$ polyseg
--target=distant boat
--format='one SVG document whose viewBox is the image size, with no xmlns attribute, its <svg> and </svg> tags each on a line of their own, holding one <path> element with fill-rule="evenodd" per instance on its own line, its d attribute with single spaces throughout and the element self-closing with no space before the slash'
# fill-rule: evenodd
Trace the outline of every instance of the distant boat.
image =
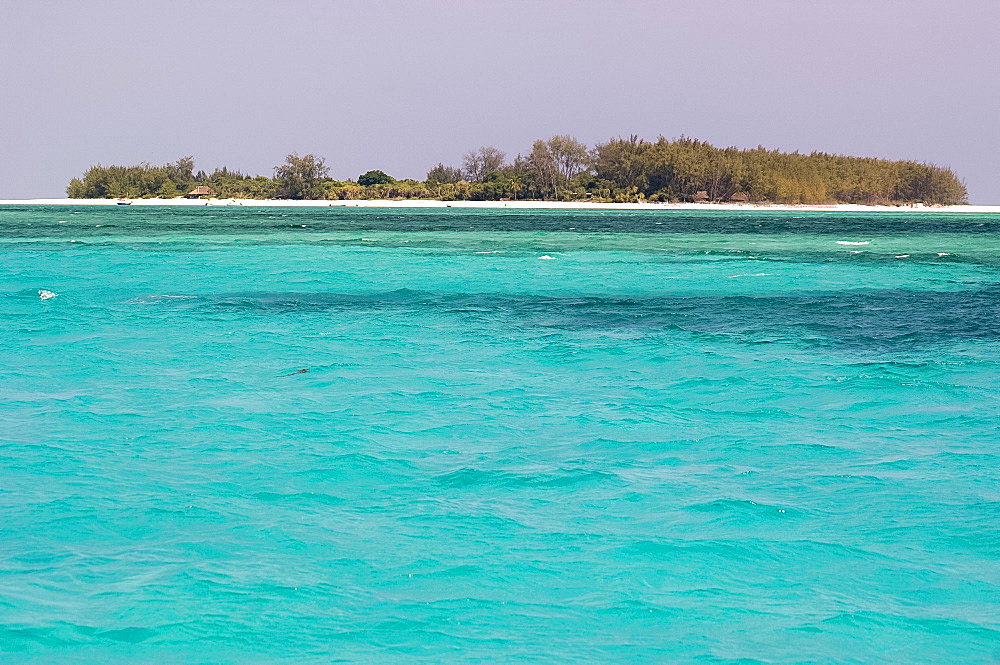
<svg viewBox="0 0 1000 665">
<path fill-rule="evenodd" d="M 133 201 L 126 199 L 121 198 L 116 201 L 117 206 L 118 205 L 131 205 Z"/>
</svg>

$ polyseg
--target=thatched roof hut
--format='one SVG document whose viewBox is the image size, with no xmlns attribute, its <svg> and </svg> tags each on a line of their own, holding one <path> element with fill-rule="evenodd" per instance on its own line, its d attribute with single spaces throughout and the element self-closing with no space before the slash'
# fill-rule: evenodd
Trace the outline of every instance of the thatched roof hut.
<svg viewBox="0 0 1000 665">
<path fill-rule="evenodd" d="M 216 197 L 216 192 L 209 187 L 202 185 L 200 185 L 191 190 L 186 196 L 186 198 L 200 198 L 205 196 L 212 197 Z"/>
<path fill-rule="evenodd" d="M 696 192 L 696 193 L 693 199 L 695 203 L 696 202 L 705 202 L 709 200 L 708 194 L 706 190 L 700 190 Z"/>
<path fill-rule="evenodd" d="M 745 203 L 749 202 L 749 197 L 747 194 L 740 192 L 736 192 L 730 196 L 730 201 L 734 203 Z"/>
</svg>

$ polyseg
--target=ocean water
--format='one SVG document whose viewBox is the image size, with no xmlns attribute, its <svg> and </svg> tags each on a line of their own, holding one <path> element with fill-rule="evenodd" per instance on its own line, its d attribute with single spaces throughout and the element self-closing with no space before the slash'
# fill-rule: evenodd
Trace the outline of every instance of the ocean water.
<svg viewBox="0 0 1000 665">
<path fill-rule="evenodd" d="M 916 213 L 716 213 L 575 211 L 5 207 L 0 207 L 0 663 L 640 662 L 1000 663 L 1000 217 Z"/>
</svg>

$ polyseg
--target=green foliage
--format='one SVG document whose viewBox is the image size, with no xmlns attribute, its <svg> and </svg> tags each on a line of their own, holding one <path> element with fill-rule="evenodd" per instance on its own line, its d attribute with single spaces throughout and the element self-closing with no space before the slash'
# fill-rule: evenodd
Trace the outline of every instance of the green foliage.
<svg viewBox="0 0 1000 665">
<path fill-rule="evenodd" d="M 152 166 L 146 163 L 135 166 L 99 165 L 92 166 L 81 179 L 72 179 L 67 189 L 67 193 L 70 198 L 143 198 L 156 197 L 171 198 L 185 194 L 193 184 L 191 172 L 193 161 L 190 157 L 186 157 L 173 164 L 161 166 Z"/>
<path fill-rule="evenodd" d="M 847 203 L 882 204 L 921 202 L 932 204 L 954 204 L 967 202 L 966 188 L 950 170 L 914 162 L 849 157 L 816 152 L 809 155 L 766 150 L 762 147 L 750 150 L 731 148 L 719 149 L 707 143 L 684 137 L 671 142 L 661 137 L 653 144 L 633 136 L 628 139 L 616 139 L 597 146 L 594 164 L 597 178 L 608 182 L 613 190 L 626 191 L 634 187 L 637 194 L 673 201 L 695 201 L 698 192 L 705 191 L 710 201 L 728 201 L 743 194 L 749 201 L 814 204 L 842 202 Z"/>
<path fill-rule="evenodd" d="M 208 174 L 194 171 L 194 160 L 189 156 L 163 166 L 93 166 L 80 178 L 71 179 L 66 191 L 71 198 L 172 197 L 184 195 L 199 183 L 210 187 L 222 198 L 354 199 L 411 199 L 472 200 L 533 199 L 615 201 L 738 201 L 816 204 L 827 203 L 896 204 L 919 202 L 930 204 L 954 204 L 967 202 L 966 188 L 950 169 L 914 162 L 851 157 L 815 152 L 809 155 L 764 149 L 717 148 L 707 143 L 686 137 L 647 142 L 635 136 L 609 140 L 591 150 L 569 135 L 535 141 L 527 156 L 518 155 L 510 164 L 497 148 L 483 147 L 464 156 L 464 171 L 440 163 L 429 171 L 425 182 L 396 180 L 380 170 L 367 171 L 355 183 L 330 180 L 324 159 L 311 154 L 301 157 L 291 153 L 275 170 L 275 177 L 251 176 L 223 167 Z"/>
<path fill-rule="evenodd" d="M 462 180 L 462 173 L 461 169 L 446 166 L 442 163 L 440 163 L 431 169 L 426 175 L 426 180 L 428 183 L 441 184 L 453 184 Z"/>
<path fill-rule="evenodd" d="M 493 147 L 482 147 L 475 151 L 469 152 L 464 157 L 464 169 L 466 178 L 473 182 L 483 182 L 487 176 L 503 168 L 506 157 L 505 153 Z"/>
<path fill-rule="evenodd" d="M 87 198 L 86 193 L 86 187 L 81 179 L 77 178 L 72 178 L 66 190 L 68 197 L 78 199 L 83 198 Z"/>
<path fill-rule="evenodd" d="M 287 154 L 285 163 L 274 168 L 277 185 L 276 194 L 278 198 L 295 199 L 313 199 L 322 198 L 324 190 L 323 182 L 330 172 L 324 159 L 311 154 L 300 157 L 295 153 Z"/>
<path fill-rule="evenodd" d="M 396 182 L 395 179 L 380 170 L 371 170 L 358 177 L 358 184 L 362 186 L 367 186 L 388 184 Z"/>
<path fill-rule="evenodd" d="M 222 167 L 206 177 L 202 183 L 208 186 L 215 191 L 217 196 L 221 198 L 236 198 L 267 199 L 276 198 L 279 184 L 276 180 L 262 176 L 251 177 L 234 170 L 230 170 L 226 167 Z"/>
<path fill-rule="evenodd" d="M 181 157 L 176 163 L 164 165 L 168 177 L 183 193 L 187 193 L 191 188 L 195 180 L 193 174 L 194 164 L 194 160 L 192 156 Z"/>
<path fill-rule="evenodd" d="M 554 162 L 556 169 L 564 181 L 568 181 L 591 168 L 591 157 L 585 144 L 568 135 L 553 136 L 546 144 L 548 150 Z"/>
<path fill-rule="evenodd" d="M 325 194 L 327 199 L 356 200 L 387 199 L 387 200 L 406 199 L 435 198 L 427 183 L 420 182 L 413 180 L 392 180 L 388 182 L 378 182 L 368 185 L 363 185 L 359 177 L 359 183 L 350 182 L 344 183 L 333 182 L 327 183 Z"/>
</svg>

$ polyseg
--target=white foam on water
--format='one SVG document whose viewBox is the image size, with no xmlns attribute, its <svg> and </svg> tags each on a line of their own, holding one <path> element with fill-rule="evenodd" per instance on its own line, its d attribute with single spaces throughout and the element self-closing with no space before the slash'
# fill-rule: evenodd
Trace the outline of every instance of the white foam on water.
<svg viewBox="0 0 1000 665">
<path fill-rule="evenodd" d="M 771 276 L 771 273 L 755 273 L 751 274 L 741 274 L 730 276 L 730 278 L 749 277 L 767 276 Z"/>
<path fill-rule="evenodd" d="M 950 253 L 939 252 L 937 255 L 940 257 L 950 256 Z"/>
<path fill-rule="evenodd" d="M 39 289 L 38 294 L 41 300 L 46 300 L 57 297 L 58 294 L 49 290 L 45 289 Z"/>
<path fill-rule="evenodd" d="M 852 254 L 856 254 L 865 253 L 861 250 L 851 250 L 850 253 Z"/>
<path fill-rule="evenodd" d="M 836 241 L 836 244 L 840 245 L 849 246 L 862 246 L 869 245 L 871 241 Z"/>
<path fill-rule="evenodd" d="M 899 259 L 904 258 L 908 258 L 911 256 L 908 254 L 904 254 L 900 255 L 895 255 L 895 258 Z"/>
<path fill-rule="evenodd" d="M 148 296 L 138 297 L 126 301 L 126 304 L 133 304 L 146 305 L 157 304 L 171 300 L 182 300 L 197 299 L 199 296 L 189 295 L 183 295 L 157 294 Z"/>
<path fill-rule="evenodd" d="M 539 257 L 537 257 L 541 260 L 553 260 L 556 258 L 555 257 L 547 255 L 543 255 Z"/>
</svg>

